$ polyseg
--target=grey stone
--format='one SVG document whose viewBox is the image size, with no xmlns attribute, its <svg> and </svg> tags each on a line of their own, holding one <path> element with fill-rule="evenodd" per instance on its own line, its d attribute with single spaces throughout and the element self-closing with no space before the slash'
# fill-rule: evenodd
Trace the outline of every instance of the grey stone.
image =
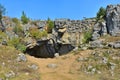
<svg viewBox="0 0 120 80">
<path fill-rule="evenodd" d="M 38 68 L 38 66 L 34 64 L 30 65 L 28 65 L 28 67 L 34 70 L 37 70 Z"/>
<path fill-rule="evenodd" d="M 3 80 L 1 77 L 0 80 Z"/>
<path fill-rule="evenodd" d="M 100 25 L 101 28 L 99 32 L 101 36 L 103 36 L 107 35 L 107 31 L 106 22 L 101 22 Z"/>
<path fill-rule="evenodd" d="M 23 62 L 21 61 L 26 62 L 27 60 L 27 59 L 25 55 L 26 54 L 21 53 L 19 55 L 18 53 L 17 61 L 19 62 Z"/>
<path fill-rule="evenodd" d="M 99 32 L 94 32 L 92 35 L 92 36 L 91 40 L 94 41 L 99 39 L 100 38 L 100 34 L 97 33 Z"/>
<path fill-rule="evenodd" d="M 11 71 L 5 74 L 6 79 L 7 78 L 10 78 L 15 77 L 15 73 L 12 71 Z"/>
<path fill-rule="evenodd" d="M 82 58 L 78 58 L 75 60 L 79 61 L 77 62 L 84 61 L 84 58 L 80 57 Z"/>
<path fill-rule="evenodd" d="M 90 42 L 90 48 L 103 48 L 102 41 L 101 40 L 98 40 Z"/>
<path fill-rule="evenodd" d="M 107 29 L 108 33 L 112 35 L 113 36 L 120 36 L 120 5 L 119 4 L 117 5 L 108 5 L 106 9 L 106 15 Z"/>
<path fill-rule="evenodd" d="M 56 64 L 48 64 L 47 67 L 50 68 L 54 69 L 58 67 L 58 65 Z"/>
<path fill-rule="evenodd" d="M 112 42 L 108 43 L 108 46 L 116 49 L 120 48 L 120 41 L 116 41 L 118 42 Z"/>
<path fill-rule="evenodd" d="M 60 56 L 59 53 L 55 53 L 54 56 L 57 58 Z"/>
<path fill-rule="evenodd" d="M 108 60 L 105 56 L 104 58 L 103 56 L 102 61 L 104 64 L 108 63 Z"/>
<path fill-rule="evenodd" d="M 116 66 L 116 64 L 111 62 L 109 62 L 111 70 L 114 70 Z"/>
</svg>

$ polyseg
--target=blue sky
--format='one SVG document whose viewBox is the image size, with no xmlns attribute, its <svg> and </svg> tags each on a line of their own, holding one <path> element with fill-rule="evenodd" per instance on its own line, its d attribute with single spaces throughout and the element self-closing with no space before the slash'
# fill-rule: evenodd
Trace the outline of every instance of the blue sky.
<svg viewBox="0 0 120 80">
<path fill-rule="evenodd" d="M 22 11 L 24 11 L 29 18 L 36 19 L 47 19 L 49 16 L 51 19 L 62 18 L 79 19 L 83 19 L 83 17 L 84 17 L 88 18 L 96 16 L 97 11 L 98 11 L 101 6 L 105 7 L 109 4 L 120 4 L 120 0 L 0 0 L 0 4 L 4 5 L 4 7 L 5 7 L 7 11 L 6 15 L 11 17 L 15 17 L 20 18 Z"/>
</svg>

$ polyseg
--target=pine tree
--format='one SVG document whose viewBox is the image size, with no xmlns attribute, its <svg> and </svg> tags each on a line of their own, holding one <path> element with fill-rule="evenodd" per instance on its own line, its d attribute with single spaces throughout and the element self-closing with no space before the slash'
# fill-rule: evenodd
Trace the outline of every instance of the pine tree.
<svg viewBox="0 0 120 80">
<path fill-rule="evenodd" d="M 6 9 L 4 8 L 5 7 L 0 4 L 0 22 L 2 26 L 1 30 L 2 30 L 3 33 L 5 30 L 5 28 L 2 22 L 2 18 L 6 11 Z"/>
</svg>

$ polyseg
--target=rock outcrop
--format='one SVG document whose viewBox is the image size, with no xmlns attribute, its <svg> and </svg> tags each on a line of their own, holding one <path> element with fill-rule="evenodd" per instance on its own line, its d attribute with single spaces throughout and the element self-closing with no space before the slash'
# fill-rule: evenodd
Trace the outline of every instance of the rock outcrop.
<svg viewBox="0 0 120 80">
<path fill-rule="evenodd" d="M 108 33 L 112 35 L 113 36 L 120 36 L 120 5 L 119 4 L 117 5 L 108 5 L 106 9 L 106 20 Z"/>
<path fill-rule="evenodd" d="M 82 33 L 91 29 L 92 29 L 92 27 L 95 23 L 96 20 L 94 18 L 90 18 L 90 19 L 81 20 L 77 20 L 63 19 L 59 19 L 55 20 L 55 30 L 53 30 L 57 33 L 56 37 L 57 35 L 57 40 L 63 43 L 67 43 L 68 45 L 68 43 L 74 45 L 72 46 L 77 46 L 82 43 L 83 34 Z M 62 32 L 62 29 L 63 31 L 66 27 L 66 31 Z"/>
</svg>

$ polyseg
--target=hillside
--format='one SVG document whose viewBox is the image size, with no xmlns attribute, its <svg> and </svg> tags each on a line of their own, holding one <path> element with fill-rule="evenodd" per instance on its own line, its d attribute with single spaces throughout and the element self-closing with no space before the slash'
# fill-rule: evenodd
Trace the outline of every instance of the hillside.
<svg viewBox="0 0 120 80">
<path fill-rule="evenodd" d="M 0 76 L 0 80 L 84 80 L 119 80 L 120 78 L 119 73 L 120 75 L 120 68 L 119 70 L 120 64 L 120 5 L 118 4 L 116 5 L 108 5 L 106 9 L 105 9 L 101 7 L 97 14 L 97 16 L 93 18 L 86 18 L 82 20 L 73 20 L 64 18 L 60 19 L 55 19 L 54 21 L 49 18 L 46 20 L 33 20 L 28 18 L 24 12 L 22 14 L 21 19 L 13 18 L 11 18 L 7 16 L 2 16 L 1 14 L 0 25 Z"/>
</svg>

